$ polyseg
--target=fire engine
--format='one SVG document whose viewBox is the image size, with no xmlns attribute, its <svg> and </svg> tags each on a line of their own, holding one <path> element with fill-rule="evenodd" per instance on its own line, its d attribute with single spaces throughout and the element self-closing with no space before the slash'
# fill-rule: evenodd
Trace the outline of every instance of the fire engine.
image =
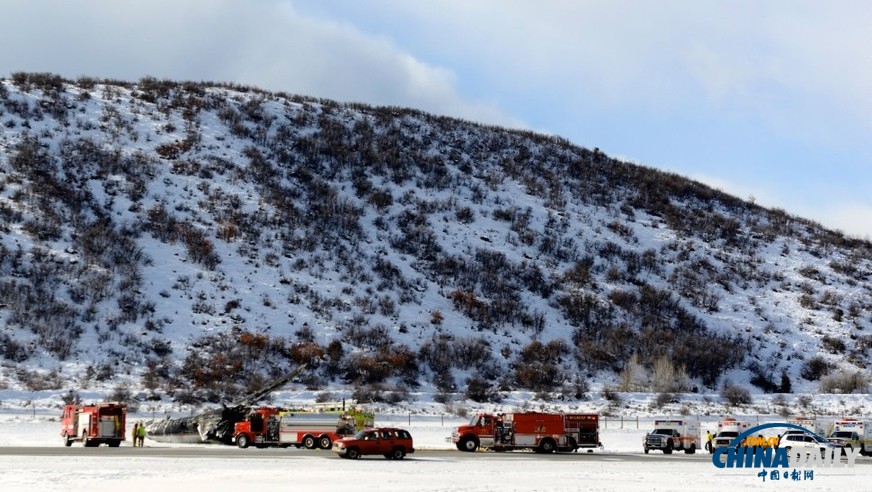
<svg viewBox="0 0 872 492">
<path fill-rule="evenodd" d="M 62 418 L 62 428 L 61 433 L 65 446 L 70 447 L 74 441 L 81 441 L 85 447 L 95 447 L 104 443 L 111 447 L 118 447 L 125 438 L 126 414 L 127 409 L 124 403 L 101 403 L 97 404 L 77 405 L 71 404 L 64 407 Z"/>
<path fill-rule="evenodd" d="M 834 423 L 833 431 L 827 439 L 843 448 L 859 449 L 861 455 L 867 455 L 872 454 L 872 421 L 863 421 L 855 419 L 844 419 L 838 420 Z"/>
<path fill-rule="evenodd" d="M 353 435 L 358 427 L 373 427 L 373 414 L 355 408 L 342 412 L 319 412 L 290 410 L 274 407 L 261 407 L 252 411 L 245 420 L 235 424 L 233 439 L 239 448 L 246 448 L 250 445 L 257 447 L 288 447 L 292 445 L 309 449 L 331 449 L 334 441 L 345 436 Z"/>
<path fill-rule="evenodd" d="M 739 421 L 734 418 L 725 418 L 719 422 L 717 432 L 713 440 L 712 453 L 714 449 L 729 447 L 730 443 L 741 433 L 750 428 L 751 423 Z"/>
<path fill-rule="evenodd" d="M 531 449 L 538 452 L 549 453 L 556 451 L 567 452 L 575 451 L 580 447 L 593 448 L 601 445 L 598 434 L 598 414 L 571 414 L 530 412 L 498 414 L 482 413 L 475 414 L 467 425 L 457 427 L 450 438 L 458 450 L 472 452 L 480 447 L 500 451 Z"/>
<path fill-rule="evenodd" d="M 643 439 L 643 448 L 646 455 L 652 449 L 657 449 L 662 450 L 664 454 L 670 454 L 675 450 L 682 450 L 687 454 L 694 454 L 699 444 L 699 426 L 697 422 L 686 420 L 655 420 L 654 425 L 654 431 L 648 434 Z"/>
</svg>

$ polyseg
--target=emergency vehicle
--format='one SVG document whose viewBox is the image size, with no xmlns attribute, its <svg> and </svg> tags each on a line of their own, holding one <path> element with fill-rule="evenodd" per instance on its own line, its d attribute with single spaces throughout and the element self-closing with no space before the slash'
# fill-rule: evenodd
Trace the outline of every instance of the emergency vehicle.
<svg viewBox="0 0 872 492">
<path fill-rule="evenodd" d="M 833 428 L 833 432 L 829 435 L 828 440 L 844 448 L 859 449 L 861 454 L 865 456 L 872 454 L 872 421 L 863 421 L 855 419 L 843 419 L 835 421 Z"/>
<path fill-rule="evenodd" d="M 104 443 L 111 447 L 118 447 L 125 438 L 126 416 L 127 406 L 122 403 L 100 403 L 96 404 L 79 405 L 71 404 L 64 407 L 61 421 L 62 425 L 61 436 L 64 441 L 64 445 L 68 447 L 75 441 L 81 441 L 85 447 L 95 447 Z"/>
<path fill-rule="evenodd" d="M 654 420 L 654 431 L 645 435 L 643 439 L 643 448 L 646 455 L 651 450 L 662 450 L 664 454 L 670 454 L 675 450 L 679 451 L 683 450 L 687 454 L 694 454 L 699 446 L 699 426 L 698 422 L 682 419 L 676 419 L 672 420 Z"/>
<path fill-rule="evenodd" d="M 800 426 L 811 432 L 822 435 L 826 435 L 827 433 L 826 425 L 822 422 L 814 418 L 811 418 L 798 416 L 788 420 L 788 423 Z"/>
<path fill-rule="evenodd" d="M 818 447 L 820 443 L 818 438 L 811 437 L 811 433 L 820 436 L 826 436 L 828 433 L 824 423 L 812 418 L 797 416 L 787 421 L 787 423 L 801 427 L 803 430 L 792 428 L 781 433 L 778 437 L 776 447 L 795 448 L 797 443 L 812 443 L 809 447 Z M 826 440 L 821 437 L 820 439 Z"/>
<path fill-rule="evenodd" d="M 452 433 L 451 440 L 460 451 L 472 452 L 480 447 L 500 451 L 528 449 L 544 453 L 550 453 L 555 451 L 568 452 L 576 451 L 579 447 L 591 448 L 601 446 L 598 434 L 598 414 L 570 414 L 529 412 L 499 414 L 481 413 L 475 414 L 467 425 L 457 427 Z"/>
<path fill-rule="evenodd" d="M 713 440 L 712 453 L 714 449 L 729 447 L 730 443 L 741 433 L 750 428 L 751 424 L 748 422 L 739 421 L 734 418 L 725 418 L 718 423 L 717 431 Z"/>
<path fill-rule="evenodd" d="M 342 412 L 320 412 L 289 410 L 275 407 L 261 407 L 252 411 L 245 420 L 235 423 L 233 439 L 239 448 L 246 448 L 250 445 L 257 447 L 288 447 L 292 445 L 309 449 L 331 449 L 334 441 L 342 437 L 353 435 L 359 427 L 373 427 L 373 414 L 355 408 Z"/>
</svg>

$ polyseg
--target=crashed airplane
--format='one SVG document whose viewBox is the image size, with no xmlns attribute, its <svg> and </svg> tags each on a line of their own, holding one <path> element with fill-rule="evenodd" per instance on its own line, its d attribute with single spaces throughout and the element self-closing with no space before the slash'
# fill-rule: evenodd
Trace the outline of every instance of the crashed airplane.
<svg viewBox="0 0 872 492">
<path fill-rule="evenodd" d="M 291 373 L 279 379 L 262 389 L 249 394 L 234 402 L 222 408 L 183 418 L 156 420 L 146 424 L 146 429 L 149 439 L 160 442 L 185 443 L 214 443 L 233 444 L 234 423 L 244 420 L 246 416 L 258 402 L 294 379 L 306 368 L 304 364 Z"/>
</svg>

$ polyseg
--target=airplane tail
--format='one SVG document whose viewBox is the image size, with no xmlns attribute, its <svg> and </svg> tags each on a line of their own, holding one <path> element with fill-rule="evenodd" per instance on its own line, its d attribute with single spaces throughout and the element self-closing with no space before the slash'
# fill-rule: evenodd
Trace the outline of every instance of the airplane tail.
<svg viewBox="0 0 872 492">
<path fill-rule="evenodd" d="M 286 385 L 303 372 L 306 368 L 306 364 L 302 364 L 293 371 L 287 375 L 280 378 L 274 381 L 265 387 L 246 395 L 224 407 L 243 407 L 252 406 L 273 392 Z"/>
</svg>

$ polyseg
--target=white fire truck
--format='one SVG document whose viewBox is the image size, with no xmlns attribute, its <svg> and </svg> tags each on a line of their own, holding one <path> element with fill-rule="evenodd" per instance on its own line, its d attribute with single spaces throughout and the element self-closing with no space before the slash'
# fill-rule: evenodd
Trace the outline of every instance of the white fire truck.
<svg viewBox="0 0 872 492">
<path fill-rule="evenodd" d="M 855 449 L 859 448 L 861 455 L 872 455 L 872 421 L 865 421 L 854 419 L 842 419 L 835 422 L 833 428 L 833 432 L 829 435 L 828 440 L 846 449 Z"/>
<path fill-rule="evenodd" d="M 699 446 L 699 426 L 698 422 L 685 419 L 674 419 L 670 420 L 655 420 L 653 432 L 646 434 L 643 439 L 643 448 L 646 455 L 651 450 L 662 450 L 664 454 L 671 454 L 674 450 L 679 451 L 683 450 L 687 454 L 694 454 Z"/>
<path fill-rule="evenodd" d="M 70 447 L 74 441 L 81 441 L 85 447 L 95 447 L 104 443 L 111 447 L 118 447 L 125 438 L 126 414 L 127 409 L 124 403 L 101 403 L 99 404 L 75 405 L 71 404 L 65 406 L 62 416 L 62 428 L 61 433 L 65 446 Z"/>
<path fill-rule="evenodd" d="M 741 433 L 750 428 L 751 424 L 748 422 L 739 421 L 734 418 L 725 418 L 719 422 L 717 432 L 713 440 L 712 450 L 719 448 L 724 448 L 729 447 L 730 443 Z"/>
</svg>

